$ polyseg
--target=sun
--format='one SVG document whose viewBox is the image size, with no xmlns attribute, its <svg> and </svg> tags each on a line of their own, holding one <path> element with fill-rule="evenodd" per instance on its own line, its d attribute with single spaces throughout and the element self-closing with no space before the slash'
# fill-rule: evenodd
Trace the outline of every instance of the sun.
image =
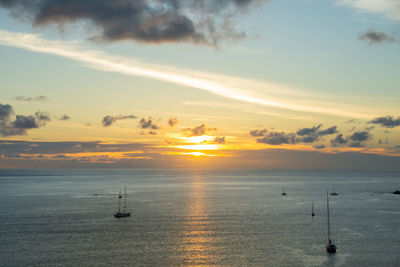
<svg viewBox="0 0 400 267">
<path fill-rule="evenodd" d="M 198 136 L 184 137 L 180 137 L 185 140 L 184 142 L 188 143 L 192 143 L 199 144 L 208 142 L 213 140 L 216 137 L 205 135 L 201 135 L 203 136 Z"/>
</svg>

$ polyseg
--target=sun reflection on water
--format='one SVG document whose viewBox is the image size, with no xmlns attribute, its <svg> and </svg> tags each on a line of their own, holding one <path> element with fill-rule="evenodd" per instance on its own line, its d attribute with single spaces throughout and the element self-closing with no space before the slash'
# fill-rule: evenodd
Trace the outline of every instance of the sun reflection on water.
<svg viewBox="0 0 400 267">
<path fill-rule="evenodd" d="M 181 240 L 181 244 L 180 249 L 182 254 L 180 261 L 181 264 L 187 266 L 214 265 L 216 252 L 215 239 L 215 232 L 213 229 L 212 221 L 208 214 L 208 208 L 204 196 L 204 185 L 201 181 L 201 177 L 198 176 L 193 178 L 192 188 L 188 202 L 186 214 L 186 221 L 184 225 Z"/>
</svg>

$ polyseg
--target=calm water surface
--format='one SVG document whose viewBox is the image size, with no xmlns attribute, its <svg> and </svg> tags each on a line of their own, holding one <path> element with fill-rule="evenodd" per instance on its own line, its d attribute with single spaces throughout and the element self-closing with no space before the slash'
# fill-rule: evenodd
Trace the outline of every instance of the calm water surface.
<svg viewBox="0 0 400 267">
<path fill-rule="evenodd" d="M 400 228 L 400 196 L 389 193 L 400 188 L 400 173 L 391 172 L 299 171 L 148 171 L 126 170 L 38 170 L 10 171 L 2 170 L 0 176 L 0 266 L 208 266 L 399 266 Z M 324 249 L 327 237 L 326 214 L 326 190 L 332 190 L 333 186 L 340 195 L 330 197 L 333 239 L 338 247 L 338 254 L 329 256 Z M 118 192 L 126 184 L 128 191 L 128 207 L 132 212 L 132 217 L 117 219 L 112 216 L 117 210 Z M 313 201 L 316 216 L 311 218 L 311 205 Z M 281 196 L 282 186 L 289 195 Z"/>
</svg>

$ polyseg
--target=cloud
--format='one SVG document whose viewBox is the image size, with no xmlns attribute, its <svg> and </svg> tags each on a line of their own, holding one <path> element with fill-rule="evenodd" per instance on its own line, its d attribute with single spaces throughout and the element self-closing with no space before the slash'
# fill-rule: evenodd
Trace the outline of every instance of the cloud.
<svg viewBox="0 0 400 267">
<path fill-rule="evenodd" d="M 142 118 L 139 122 L 139 127 L 143 129 L 147 129 L 158 130 L 159 128 L 159 126 L 154 123 L 154 119 L 151 117 L 147 118 L 149 119 Z"/>
<path fill-rule="evenodd" d="M 44 39 L 36 35 L 30 34 L 16 33 L 0 30 L 0 44 L 9 46 L 22 48 L 31 51 L 55 55 L 75 60 L 86 64 L 90 67 L 98 70 L 121 73 L 132 76 L 137 76 L 159 80 L 192 88 L 203 90 L 229 99 L 258 105 L 295 111 L 307 112 L 332 115 L 355 118 L 371 118 L 370 111 L 360 109 L 360 107 L 346 106 L 319 100 L 324 96 L 309 93 L 270 82 L 254 80 L 230 76 L 221 75 L 151 64 L 145 64 L 139 61 L 109 55 L 103 52 L 94 50 L 88 50 L 78 46 L 76 41 L 74 42 L 57 41 Z M 310 106 L 310 100 L 313 100 L 314 104 Z"/>
<path fill-rule="evenodd" d="M 346 145 L 350 147 L 364 147 L 366 146 L 365 142 L 369 141 L 372 137 L 372 135 L 367 131 L 360 131 L 354 133 L 345 139 L 342 134 L 337 135 L 333 140 L 332 138 L 331 142 L 332 146 L 342 146 Z"/>
<path fill-rule="evenodd" d="M 386 17 L 396 22 L 400 22 L 400 6 L 398 0 L 338 0 L 339 5 L 344 5 L 352 7 L 359 11 L 365 12 L 382 14 Z"/>
<path fill-rule="evenodd" d="M 343 134 L 338 134 L 335 138 L 331 140 L 332 147 L 333 146 L 339 146 L 347 143 L 347 141 L 343 136 Z"/>
<path fill-rule="evenodd" d="M 325 150 L 311 151 L 296 150 L 280 148 L 276 149 L 236 150 L 232 149 L 223 151 L 232 156 L 224 157 L 205 157 L 199 162 L 190 160 L 191 156 L 175 154 L 181 151 L 175 148 L 155 146 L 135 143 L 116 144 L 102 143 L 97 141 L 83 142 L 35 142 L 11 140 L 0 140 L 1 153 L 0 168 L 0 176 L 9 176 L 32 175 L 32 170 L 26 171 L 22 170 L 10 171 L 9 168 L 18 168 L 22 165 L 26 168 L 39 168 L 102 167 L 160 169 L 169 168 L 173 169 L 182 168 L 209 169 L 232 169 L 232 165 L 237 169 L 307 169 L 307 175 L 311 174 L 308 169 L 343 169 L 366 170 L 399 170 L 399 153 L 394 153 L 393 155 L 387 154 L 370 153 L 366 150 L 346 152 L 340 151 L 325 153 Z M 34 143 L 40 145 L 32 151 L 21 152 Z M 85 150 L 72 148 L 76 144 L 82 144 Z M 33 171 L 33 175 L 43 175 L 42 171 Z M 127 174 L 131 172 L 130 170 L 121 170 Z M 398 152 L 399 147 L 393 147 Z"/>
<path fill-rule="evenodd" d="M 25 102 L 34 101 L 45 102 L 49 101 L 49 98 L 45 96 L 31 97 L 22 96 L 18 96 L 14 98 L 16 99 L 14 100 L 23 101 L 27 101 Z"/>
<path fill-rule="evenodd" d="M 317 125 L 319 126 L 315 126 L 311 128 L 304 128 L 297 131 L 296 134 L 298 137 L 296 138 L 296 142 L 311 143 L 318 141 L 322 136 L 329 135 L 336 133 L 337 133 L 337 126 L 333 126 L 329 128 L 322 130 L 320 130 L 322 124 Z"/>
<path fill-rule="evenodd" d="M 393 128 L 399 126 L 400 126 L 400 118 L 399 116 L 396 120 L 393 116 L 386 116 L 384 117 L 379 117 L 372 119 L 374 120 L 369 121 L 369 123 L 378 124 L 379 124 L 384 127 L 389 128 Z"/>
<path fill-rule="evenodd" d="M 122 115 L 114 116 L 108 115 L 104 117 L 103 116 L 102 123 L 104 127 L 106 127 L 110 126 L 118 120 L 132 119 L 136 119 L 137 117 L 133 115 Z"/>
<path fill-rule="evenodd" d="M 324 130 L 319 131 L 318 135 L 321 136 L 333 134 L 337 133 L 337 126 L 333 126 Z"/>
<path fill-rule="evenodd" d="M 27 116 L 23 115 L 16 115 L 14 121 L 11 116 L 14 114 L 12 106 L 6 104 L 4 105 L 0 104 L 0 135 L 4 136 L 4 137 L 8 136 L 21 135 L 26 135 L 28 130 L 45 126 L 47 122 L 51 121 L 50 117 L 48 113 L 39 111 L 32 115 Z"/>
<path fill-rule="evenodd" d="M 0 146 L 2 147 L 2 151 L 6 154 L 16 154 L 20 153 L 26 149 L 34 147 L 36 151 L 30 151 L 26 153 L 38 154 L 37 153 L 44 155 L 53 154 L 83 153 L 82 152 L 81 148 L 85 147 L 85 152 L 122 152 L 138 150 L 143 150 L 149 147 L 145 144 L 134 143 L 118 144 L 106 144 L 99 141 L 75 142 L 37 142 L 9 140 L 0 140 Z"/>
<path fill-rule="evenodd" d="M 296 134 L 300 136 L 311 135 L 312 135 L 316 134 L 318 130 L 322 125 L 323 124 L 318 124 L 320 125 L 310 128 L 304 128 L 297 131 Z"/>
<path fill-rule="evenodd" d="M 193 128 L 187 128 L 183 129 L 184 135 L 188 137 L 199 136 L 205 135 L 210 131 L 217 131 L 217 128 L 209 128 L 204 124 L 201 125 Z"/>
<path fill-rule="evenodd" d="M 263 138 L 257 140 L 258 143 L 261 143 L 273 145 L 290 144 L 294 144 L 295 142 L 295 134 L 293 133 L 288 133 L 288 134 L 284 132 L 276 132 L 270 131 L 272 132 L 268 132 Z"/>
<path fill-rule="evenodd" d="M 361 142 L 369 140 L 372 136 L 369 132 L 365 131 L 361 132 L 356 132 L 352 134 L 349 138 L 350 140 L 358 142 Z"/>
<path fill-rule="evenodd" d="M 269 131 L 267 129 L 257 130 L 259 129 L 250 131 L 250 135 L 254 137 L 258 137 L 263 136 Z"/>
<path fill-rule="evenodd" d="M 70 118 L 70 116 L 66 114 L 63 115 L 63 116 L 58 119 L 64 121 L 66 120 L 69 120 Z"/>
<path fill-rule="evenodd" d="M 322 124 L 317 125 L 319 126 L 315 126 L 311 128 L 304 128 L 297 131 L 296 134 L 299 136 L 316 136 L 318 137 L 332 134 L 337 133 L 337 126 L 333 126 L 324 130 L 318 130 L 321 128 Z"/>
<path fill-rule="evenodd" d="M 67 24 L 79 22 L 88 22 L 89 26 L 93 27 L 96 35 L 91 37 L 92 40 L 110 42 L 125 40 L 130 40 L 148 43 L 181 42 L 188 42 L 215 45 L 222 39 L 236 39 L 242 37 L 244 33 L 237 32 L 234 26 L 235 22 L 234 18 L 236 14 L 243 12 L 256 3 L 266 2 L 266 0 L 165 0 L 158 1 L 150 0 L 121 0 L 117 1 L 103 0 L 61 0 L 57 1 L 49 0 L 38 0 L 33 2 L 24 0 L 0 0 L 1 7 L 11 10 L 13 16 L 24 20 L 31 19 L 34 26 L 57 25 L 63 27 Z"/>
<path fill-rule="evenodd" d="M 226 142 L 226 141 L 225 137 L 214 137 L 216 138 L 212 140 L 211 143 L 218 144 L 225 144 Z"/>
<path fill-rule="evenodd" d="M 3 121 L 8 119 L 13 112 L 13 109 L 11 105 L 5 104 L 6 105 L 0 104 L 0 121 Z"/>
<path fill-rule="evenodd" d="M 142 129 L 146 129 L 150 130 L 147 132 L 143 131 L 142 130 L 141 135 L 145 135 L 147 134 L 152 135 L 156 135 L 159 133 L 155 130 L 159 130 L 161 128 L 156 124 L 154 123 L 154 119 L 151 117 L 147 118 L 149 119 L 142 118 L 139 122 L 139 127 Z"/>
<path fill-rule="evenodd" d="M 383 142 L 382 139 L 380 139 L 378 140 L 378 144 L 382 145 L 383 144 L 387 145 L 388 143 L 389 145 L 389 141 L 387 137 L 386 137 Z"/>
<path fill-rule="evenodd" d="M 380 32 L 372 30 L 368 30 L 368 31 L 360 33 L 358 36 L 358 40 L 365 41 L 369 43 L 370 44 L 392 43 L 396 41 L 396 39 L 392 36 L 390 36 L 385 33 L 381 31 Z"/>
<path fill-rule="evenodd" d="M 45 112 L 43 112 L 39 111 L 35 113 L 36 118 L 41 122 L 47 122 L 51 121 L 49 113 Z"/>
<path fill-rule="evenodd" d="M 294 133 L 293 132 L 289 133 L 281 132 L 269 132 L 265 129 L 259 130 L 254 130 L 250 131 L 250 135 L 254 137 L 264 137 L 256 140 L 259 143 L 264 143 L 274 145 L 286 144 L 307 143 L 313 143 L 319 140 L 323 136 L 332 134 L 337 133 L 337 126 L 333 126 L 324 130 L 320 130 L 322 124 L 309 128 L 303 128 Z"/>
<path fill-rule="evenodd" d="M 168 121 L 168 125 L 171 127 L 173 127 L 179 123 L 179 120 L 176 118 L 170 118 Z"/>
</svg>

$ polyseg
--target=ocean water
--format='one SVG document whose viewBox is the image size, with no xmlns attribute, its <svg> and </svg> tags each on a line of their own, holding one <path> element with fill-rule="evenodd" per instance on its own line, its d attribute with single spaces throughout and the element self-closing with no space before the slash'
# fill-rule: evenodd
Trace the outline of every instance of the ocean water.
<svg viewBox="0 0 400 267">
<path fill-rule="evenodd" d="M 400 189 L 400 172 L 310 171 L 253 171 L 133 170 L 0 170 L 0 266 L 400 266 L 400 196 L 390 193 Z M 326 191 L 334 188 L 339 195 L 330 197 L 332 236 L 338 248 L 336 255 L 328 255 L 325 251 L 327 236 Z M 128 209 L 133 212 L 131 217 L 118 219 L 112 217 L 118 207 L 118 192 L 126 185 L 128 193 Z M 314 202 L 315 217 L 311 216 L 311 203 Z M 283 186 L 288 196 L 281 196 Z"/>
</svg>

